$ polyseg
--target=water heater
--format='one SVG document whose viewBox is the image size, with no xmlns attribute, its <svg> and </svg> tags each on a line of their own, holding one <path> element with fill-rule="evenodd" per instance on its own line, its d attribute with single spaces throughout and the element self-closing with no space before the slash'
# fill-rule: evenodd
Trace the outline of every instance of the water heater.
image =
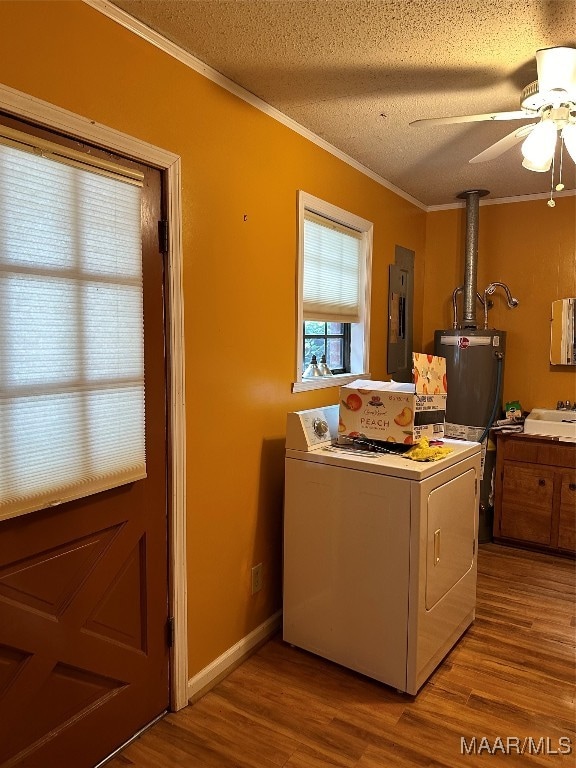
<svg viewBox="0 0 576 768">
<path fill-rule="evenodd" d="M 466 425 L 483 429 L 488 425 L 495 406 L 498 416 L 502 407 L 502 379 L 505 351 L 506 335 L 503 331 L 491 329 L 450 329 L 436 331 L 434 339 L 435 354 L 446 359 L 448 390 L 448 395 L 446 407 L 447 436 L 455 436 L 459 425 Z"/>
</svg>

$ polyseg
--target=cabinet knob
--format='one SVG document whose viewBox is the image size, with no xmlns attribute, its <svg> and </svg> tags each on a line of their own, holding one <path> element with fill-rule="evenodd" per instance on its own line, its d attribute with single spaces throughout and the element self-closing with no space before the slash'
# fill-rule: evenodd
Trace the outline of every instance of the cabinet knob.
<svg viewBox="0 0 576 768">
<path fill-rule="evenodd" d="M 576 483 L 570 483 L 569 485 L 569 489 L 572 491 L 576 491 Z"/>
<path fill-rule="evenodd" d="M 540 478 L 538 481 L 539 486 L 545 486 L 546 482 L 544 479 Z"/>
</svg>

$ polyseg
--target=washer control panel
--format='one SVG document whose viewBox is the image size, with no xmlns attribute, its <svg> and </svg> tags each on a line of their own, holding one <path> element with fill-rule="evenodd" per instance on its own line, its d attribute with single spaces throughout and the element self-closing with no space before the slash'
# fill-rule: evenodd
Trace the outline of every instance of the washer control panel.
<svg viewBox="0 0 576 768">
<path fill-rule="evenodd" d="M 338 437 L 339 406 L 335 405 L 321 408 L 289 413 L 287 417 L 286 449 L 309 451 L 328 445 Z"/>
</svg>

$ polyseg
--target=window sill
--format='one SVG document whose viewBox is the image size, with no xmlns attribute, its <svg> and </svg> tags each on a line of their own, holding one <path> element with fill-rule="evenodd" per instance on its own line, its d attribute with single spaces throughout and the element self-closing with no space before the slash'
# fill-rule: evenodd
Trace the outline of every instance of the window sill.
<svg viewBox="0 0 576 768">
<path fill-rule="evenodd" d="M 309 379 L 303 379 L 292 384 L 292 392 L 296 393 L 321 389 L 332 387 L 339 387 L 349 383 L 358 379 L 370 379 L 370 373 L 352 373 L 350 374 L 338 374 L 328 377 L 321 377 Z"/>
</svg>

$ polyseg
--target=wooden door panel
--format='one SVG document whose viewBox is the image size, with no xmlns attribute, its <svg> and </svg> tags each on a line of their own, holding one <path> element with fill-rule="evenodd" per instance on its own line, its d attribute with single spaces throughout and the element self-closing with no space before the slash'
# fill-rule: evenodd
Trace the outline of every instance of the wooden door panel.
<svg viewBox="0 0 576 768">
<path fill-rule="evenodd" d="M 561 478 L 560 504 L 559 523 L 559 531 L 558 546 L 562 549 L 572 552 L 576 552 L 576 472 L 572 471 L 562 473 Z"/>
<path fill-rule="evenodd" d="M 148 608 L 152 596 L 148 587 L 150 576 L 165 582 L 165 560 L 143 513 L 141 523 L 122 516 L 111 526 L 109 515 L 104 529 L 72 537 L 44 550 L 32 550 L 30 541 L 42 541 L 35 530 L 34 514 L 9 522 L 14 538 L 24 544 L 10 553 L 3 547 L 0 563 L 0 620 L 2 624 L 2 644 L 0 648 L 0 704 L 2 712 L 0 748 L 1 767 L 35 765 L 37 747 L 42 750 L 42 765 L 47 767 L 46 747 L 41 740 L 70 742 L 68 731 L 76 730 L 78 721 L 113 703 L 121 723 L 126 723 L 126 712 L 140 712 L 139 728 L 166 707 L 168 691 L 167 652 L 163 625 L 151 627 Z M 162 701 L 154 702 L 152 707 L 141 704 L 149 697 L 150 671 L 159 665 L 164 672 Z M 95 739 L 92 731 L 91 741 L 95 743 L 97 760 L 122 743 L 110 738 L 110 748 L 102 751 L 107 737 Z M 51 521 L 50 530 L 62 530 L 77 511 L 65 510 Z M 39 513 L 39 528 L 43 530 L 45 521 Z"/>
<path fill-rule="evenodd" d="M 0 768 L 91 768 L 169 707 L 169 650 L 167 640 L 168 593 L 166 364 L 164 338 L 164 266 L 158 247 L 158 221 L 161 217 L 161 178 L 159 172 L 127 161 L 144 172 L 142 216 L 145 390 L 146 402 L 146 478 L 56 507 L 0 522 Z"/>
<path fill-rule="evenodd" d="M 501 527 L 501 536 L 550 545 L 550 539 L 554 477 L 553 470 L 527 465 L 507 463 L 504 470 L 505 475 L 503 485 Z"/>
</svg>

